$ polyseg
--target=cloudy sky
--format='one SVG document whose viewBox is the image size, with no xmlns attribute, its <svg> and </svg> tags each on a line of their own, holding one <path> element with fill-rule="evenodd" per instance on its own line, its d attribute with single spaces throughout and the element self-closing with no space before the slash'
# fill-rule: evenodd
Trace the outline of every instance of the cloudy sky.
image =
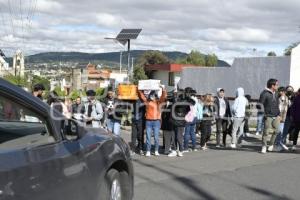
<svg viewBox="0 0 300 200">
<path fill-rule="evenodd" d="M 103 38 L 116 36 L 122 28 L 142 28 L 143 30 L 137 40 L 132 42 L 132 49 L 153 49 L 165 51 L 178 51 L 189 52 L 194 49 L 206 53 L 215 53 L 220 58 L 230 62 L 234 57 L 257 56 L 264 56 L 270 51 L 274 51 L 281 56 L 283 51 L 289 44 L 300 40 L 300 0 L 262 0 L 258 1 L 250 0 L 149 0 L 83 0 L 0 0 L 0 46 L 8 55 L 20 47 L 27 55 L 42 52 L 57 51 L 104 52 L 119 51 L 124 48 L 112 41 Z"/>
</svg>

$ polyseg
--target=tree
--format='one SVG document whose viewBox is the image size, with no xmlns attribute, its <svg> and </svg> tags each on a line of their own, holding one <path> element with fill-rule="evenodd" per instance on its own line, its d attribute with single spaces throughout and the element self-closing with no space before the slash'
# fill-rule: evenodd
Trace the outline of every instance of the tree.
<svg viewBox="0 0 300 200">
<path fill-rule="evenodd" d="M 78 97 L 80 96 L 80 91 L 78 90 L 74 90 L 70 93 L 69 97 L 73 100 L 74 100 Z"/>
<path fill-rule="evenodd" d="M 50 89 L 50 81 L 48 79 L 38 76 L 34 75 L 32 78 L 32 82 L 31 83 L 33 88 L 34 85 L 40 83 L 38 84 L 43 84 L 43 87 L 44 85 L 46 91 L 49 91 Z"/>
<path fill-rule="evenodd" d="M 206 56 L 206 66 L 216 66 L 218 63 L 218 57 L 214 54 L 210 54 Z"/>
<path fill-rule="evenodd" d="M 15 76 L 11 74 L 4 76 L 3 78 L 13 84 L 21 87 L 28 87 L 28 83 L 26 78 L 24 77 L 19 76 Z"/>
<path fill-rule="evenodd" d="M 141 55 L 137 60 L 137 62 L 133 70 L 133 76 L 131 81 L 135 84 L 138 84 L 138 81 L 148 79 L 148 77 L 145 72 L 144 67 L 148 65 L 161 64 L 166 64 L 170 63 L 170 61 L 167 56 L 165 56 L 162 52 L 158 51 L 147 51 Z"/>
<path fill-rule="evenodd" d="M 65 91 L 61 90 L 61 87 L 60 86 L 56 86 L 53 91 L 55 91 L 57 93 L 58 97 L 61 97 L 59 98 L 64 97 L 66 96 Z"/>
<path fill-rule="evenodd" d="M 137 60 L 137 64 L 136 65 L 144 67 L 145 65 L 162 64 L 166 64 L 170 63 L 170 62 L 167 56 L 165 56 L 162 52 L 158 51 L 146 51 L 145 53 L 140 56 Z"/>
<path fill-rule="evenodd" d="M 136 65 L 137 66 L 134 66 L 133 74 L 133 78 L 132 82 L 135 84 L 138 84 L 139 79 L 140 80 L 144 80 L 148 79 L 148 77 L 145 72 L 144 67 Z"/>
<path fill-rule="evenodd" d="M 204 66 L 206 64 L 205 57 L 205 56 L 198 51 L 194 50 L 192 50 L 189 55 L 185 58 L 177 60 L 179 64 L 190 64 L 200 66 Z"/>
<path fill-rule="evenodd" d="M 275 52 L 273 51 L 271 51 L 266 55 L 270 57 L 273 56 L 277 56 Z"/>
<path fill-rule="evenodd" d="M 293 43 L 287 47 L 284 51 L 284 55 L 286 56 L 290 56 L 293 48 L 294 48 L 300 44 L 300 42 L 296 42 L 294 43 Z"/>
</svg>

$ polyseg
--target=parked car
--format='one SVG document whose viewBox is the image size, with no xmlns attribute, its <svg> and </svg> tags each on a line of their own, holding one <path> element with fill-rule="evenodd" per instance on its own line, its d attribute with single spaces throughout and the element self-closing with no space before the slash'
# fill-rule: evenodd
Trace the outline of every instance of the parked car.
<svg viewBox="0 0 300 200">
<path fill-rule="evenodd" d="M 8 199 L 21 200 L 90 200 L 131 200 L 133 197 L 133 168 L 130 156 L 129 148 L 122 138 L 115 136 L 103 129 L 86 128 L 76 121 L 71 119 L 67 119 L 59 113 L 51 108 L 39 99 L 31 95 L 21 88 L 13 85 L 0 78 L 0 200 Z"/>
</svg>

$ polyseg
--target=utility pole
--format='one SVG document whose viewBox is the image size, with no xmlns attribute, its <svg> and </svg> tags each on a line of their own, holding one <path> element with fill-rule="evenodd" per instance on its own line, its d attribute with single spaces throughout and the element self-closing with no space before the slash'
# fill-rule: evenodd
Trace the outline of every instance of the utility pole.
<svg viewBox="0 0 300 200">
<path fill-rule="evenodd" d="M 121 49 L 120 54 L 120 75 L 122 72 L 122 53 L 123 53 Z"/>
</svg>

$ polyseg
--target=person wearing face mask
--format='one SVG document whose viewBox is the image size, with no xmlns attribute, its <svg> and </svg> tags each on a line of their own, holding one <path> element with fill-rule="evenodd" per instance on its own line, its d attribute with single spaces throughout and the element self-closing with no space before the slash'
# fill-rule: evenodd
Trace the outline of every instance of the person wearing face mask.
<svg viewBox="0 0 300 200">
<path fill-rule="evenodd" d="M 87 126 L 91 126 L 94 128 L 99 128 L 100 126 L 100 120 L 102 119 L 103 115 L 103 109 L 101 103 L 95 98 L 96 94 L 97 93 L 93 90 L 88 90 L 86 93 L 88 101 L 88 102 L 85 103 L 85 113 L 84 113 L 86 124 Z"/>
<path fill-rule="evenodd" d="M 166 91 L 162 85 L 160 86 L 162 89 L 162 94 L 160 98 L 159 99 L 155 91 L 151 91 L 148 98 L 146 98 L 143 92 L 144 91 L 139 91 L 139 96 L 140 98 L 144 103 L 146 107 L 146 115 L 145 113 L 146 119 L 146 156 L 149 157 L 151 156 L 150 149 L 151 151 L 151 139 L 152 131 L 154 132 L 155 146 L 155 156 L 159 156 L 159 151 L 158 153 L 159 147 L 159 133 L 161 125 L 161 121 L 160 123 L 161 117 L 161 105 L 166 99 Z"/>
<path fill-rule="evenodd" d="M 286 95 L 288 102 L 288 106 L 285 120 L 284 122 L 282 134 L 280 134 L 278 145 L 278 150 L 288 150 L 288 148 L 286 145 L 286 143 L 287 135 L 290 134 L 290 136 L 289 140 L 291 141 L 293 140 L 292 135 L 294 127 L 294 125 L 291 120 L 291 107 L 293 103 L 295 97 L 294 88 L 291 86 L 287 86 L 286 89 Z"/>
</svg>

